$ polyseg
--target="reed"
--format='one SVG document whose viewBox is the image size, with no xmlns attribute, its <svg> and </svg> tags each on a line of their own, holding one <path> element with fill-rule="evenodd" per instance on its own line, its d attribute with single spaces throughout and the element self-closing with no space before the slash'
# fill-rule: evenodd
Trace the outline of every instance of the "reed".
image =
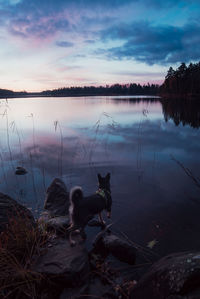
<svg viewBox="0 0 200 299">
<path fill-rule="evenodd" d="M 59 174 L 62 179 L 63 175 L 63 166 L 62 168 L 63 160 L 63 148 L 64 150 L 63 143 L 63 138 L 62 129 L 59 121 L 55 120 L 57 121 L 54 121 L 55 132 L 56 132 L 58 128 L 60 135 L 60 154 L 58 158 L 58 166 Z"/>
<path fill-rule="evenodd" d="M 0 298 L 37 298 L 37 294 L 38 286 L 42 280 L 42 276 L 41 275 L 30 270 L 31 260 L 34 254 L 40 255 L 40 248 L 45 244 L 46 240 L 46 235 L 40 231 L 38 227 L 30 224 L 30 220 L 29 222 L 24 215 L 17 214 L 17 216 L 12 216 L 9 221 L 9 223 L 6 230 L 0 234 Z"/>
<path fill-rule="evenodd" d="M 186 167 L 178 160 L 172 155 L 170 155 L 170 156 L 172 160 L 172 161 L 176 162 L 179 167 L 180 165 L 180 167 L 185 173 L 193 182 L 196 186 L 196 187 L 200 188 L 200 179 L 194 175 L 190 169 Z"/>
</svg>

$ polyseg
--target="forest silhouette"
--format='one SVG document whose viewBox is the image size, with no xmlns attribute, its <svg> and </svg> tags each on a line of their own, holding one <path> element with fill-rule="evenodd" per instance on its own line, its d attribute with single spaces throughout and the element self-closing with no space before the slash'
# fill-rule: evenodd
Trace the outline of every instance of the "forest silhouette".
<svg viewBox="0 0 200 299">
<path fill-rule="evenodd" d="M 96 86 L 70 87 L 66 87 L 52 90 L 48 90 L 40 92 L 25 92 L 27 91 L 20 92 L 16 92 L 9 90 L 4 89 L 0 89 L 0 97 L 18 97 L 41 96 L 61 97 L 68 96 L 95 96 L 97 95 L 102 96 L 125 95 L 157 95 L 159 92 L 159 85 L 155 84 L 149 84 L 144 85 L 133 83 L 129 84 L 116 84 L 112 85 L 100 86 L 94 87 Z"/>
<path fill-rule="evenodd" d="M 167 97 L 189 98 L 193 97 L 195 98 L 199 98 L 200 96 L 200 62 L 196 63 L 190 63 L 187 67 L 185 63 L 181 63 L 181 64 L 175 71 L 171 66 L 169 69 L 165 78 L 163 85 L 161 85 L 160 90 L 161 95 Z"/>
<path fill-rule="evenodd" d="M 193 98 L 200 98 L 200 62 L 196 63 L 190 63 L 187 67 L 184 62 L 175 70 L 171 67 L 170 67 L 165 78 L 164 83 L 160 86 L 157 84 L 145 84 L 143 85 L 134 83 L 126 84 L 117 84 L 102 86 L 79 86 L 65 87 L 51 90 L 47 90 L 40 92 L 26 92 L 28 91 L 15 92 L 11 90 L 4 89 L 0 89 L 0 98 L 19 97 L 38 97 L 40 96 L 49 97 L 82 96 L 104 96 L 137 95 L 160 95 L 166 98 L 188 99 Z"/>
</svg>

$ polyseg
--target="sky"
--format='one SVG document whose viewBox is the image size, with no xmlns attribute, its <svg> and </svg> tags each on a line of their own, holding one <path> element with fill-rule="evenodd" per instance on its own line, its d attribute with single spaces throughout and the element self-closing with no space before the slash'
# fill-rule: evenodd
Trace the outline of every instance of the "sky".
<svg viewBox="0 0 200 299">
<path fill-rule="evenodd" d="M 39 91 L 71 86 L 95 85 L 94 86 L 119 83 L 123 84 L 128 83 L 162 83 L 170 65 L 175 68 L 182 62 L 196 62 L 200 60 L 200 0 L 56 0 L 0 0 L 0 87 L 17 91 Z"/>
</svg>

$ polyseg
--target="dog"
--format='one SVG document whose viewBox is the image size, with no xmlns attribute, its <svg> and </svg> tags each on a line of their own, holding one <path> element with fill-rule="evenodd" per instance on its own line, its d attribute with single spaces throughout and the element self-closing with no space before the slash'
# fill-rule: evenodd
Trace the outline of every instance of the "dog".
<svg viewBox="0 0 200 299">
<path fill-rule="evenodd" d="M 85 197 L 83 196 L 83 192 L 81 187 L 77 186 L 72 188 L 70 192 L 70 197 L 69 195 L 70 200 L 69 213 L 71 226 L 68 229 L 70 245 L 73 246 L 77 243 L 72 239 L 72 233 L 76 231 L 76 232 L 80 233 L 83 239 L 86 239 L 86 235 L 84 230 L 89 221 L 97 214 L 99 215 L 99 219 L 102 225 L 105 226 L 105 222 L 104 222 L 101 214 L 103 210 L 107 210 L 107 217 L 111 219 L 111 212 L 112 200 L 110 186 L 110 172 L 104 178 L 98 173 L 98 189 L 95 194 Z"/>
</svg>

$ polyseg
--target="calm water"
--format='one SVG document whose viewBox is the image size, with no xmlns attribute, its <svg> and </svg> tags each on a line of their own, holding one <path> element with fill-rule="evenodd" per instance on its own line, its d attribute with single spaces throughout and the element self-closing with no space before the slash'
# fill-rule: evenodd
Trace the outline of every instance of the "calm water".
<svg viewBox="0 0 200 299">
<path fill-rule="evenodd" d="M 200 229 L 200 191 L 180 166 L 174 161 L 173 157 L 191 170 L 194 176 L 200 176 L 200 140 L 199 136 L 200 114 L 200 107 L 192 101 L 186 106 L 171 102 L 160 103 L 159 99 L 151 100 L 135 97 L 86 97 L 84 98 L 55 98 L 17 99 L 1 100 L 0 107 L 0 164 L 0 190 L 26 204 L 36 215 L 40 212 L 43 205 L 46 189 L 54 177 L 61 177 L 69 188 L 75 185 L 81 185 L 86 195 L 97 191 L 97 173 L 111 172 L 113 203 L 113 219 L 116 223 L 115 228 L 125 232 L 134 242 L 144 245 L 155 238 L 158 242 L 154 249 L 162 255 L 176 250 L 200 249 L 200 241 L 199 237 Z M 28 170 L 28 174 L 24 176 L 18 176 L 14 175 L 16 166 L 23 166 Z"/>
</svg>

